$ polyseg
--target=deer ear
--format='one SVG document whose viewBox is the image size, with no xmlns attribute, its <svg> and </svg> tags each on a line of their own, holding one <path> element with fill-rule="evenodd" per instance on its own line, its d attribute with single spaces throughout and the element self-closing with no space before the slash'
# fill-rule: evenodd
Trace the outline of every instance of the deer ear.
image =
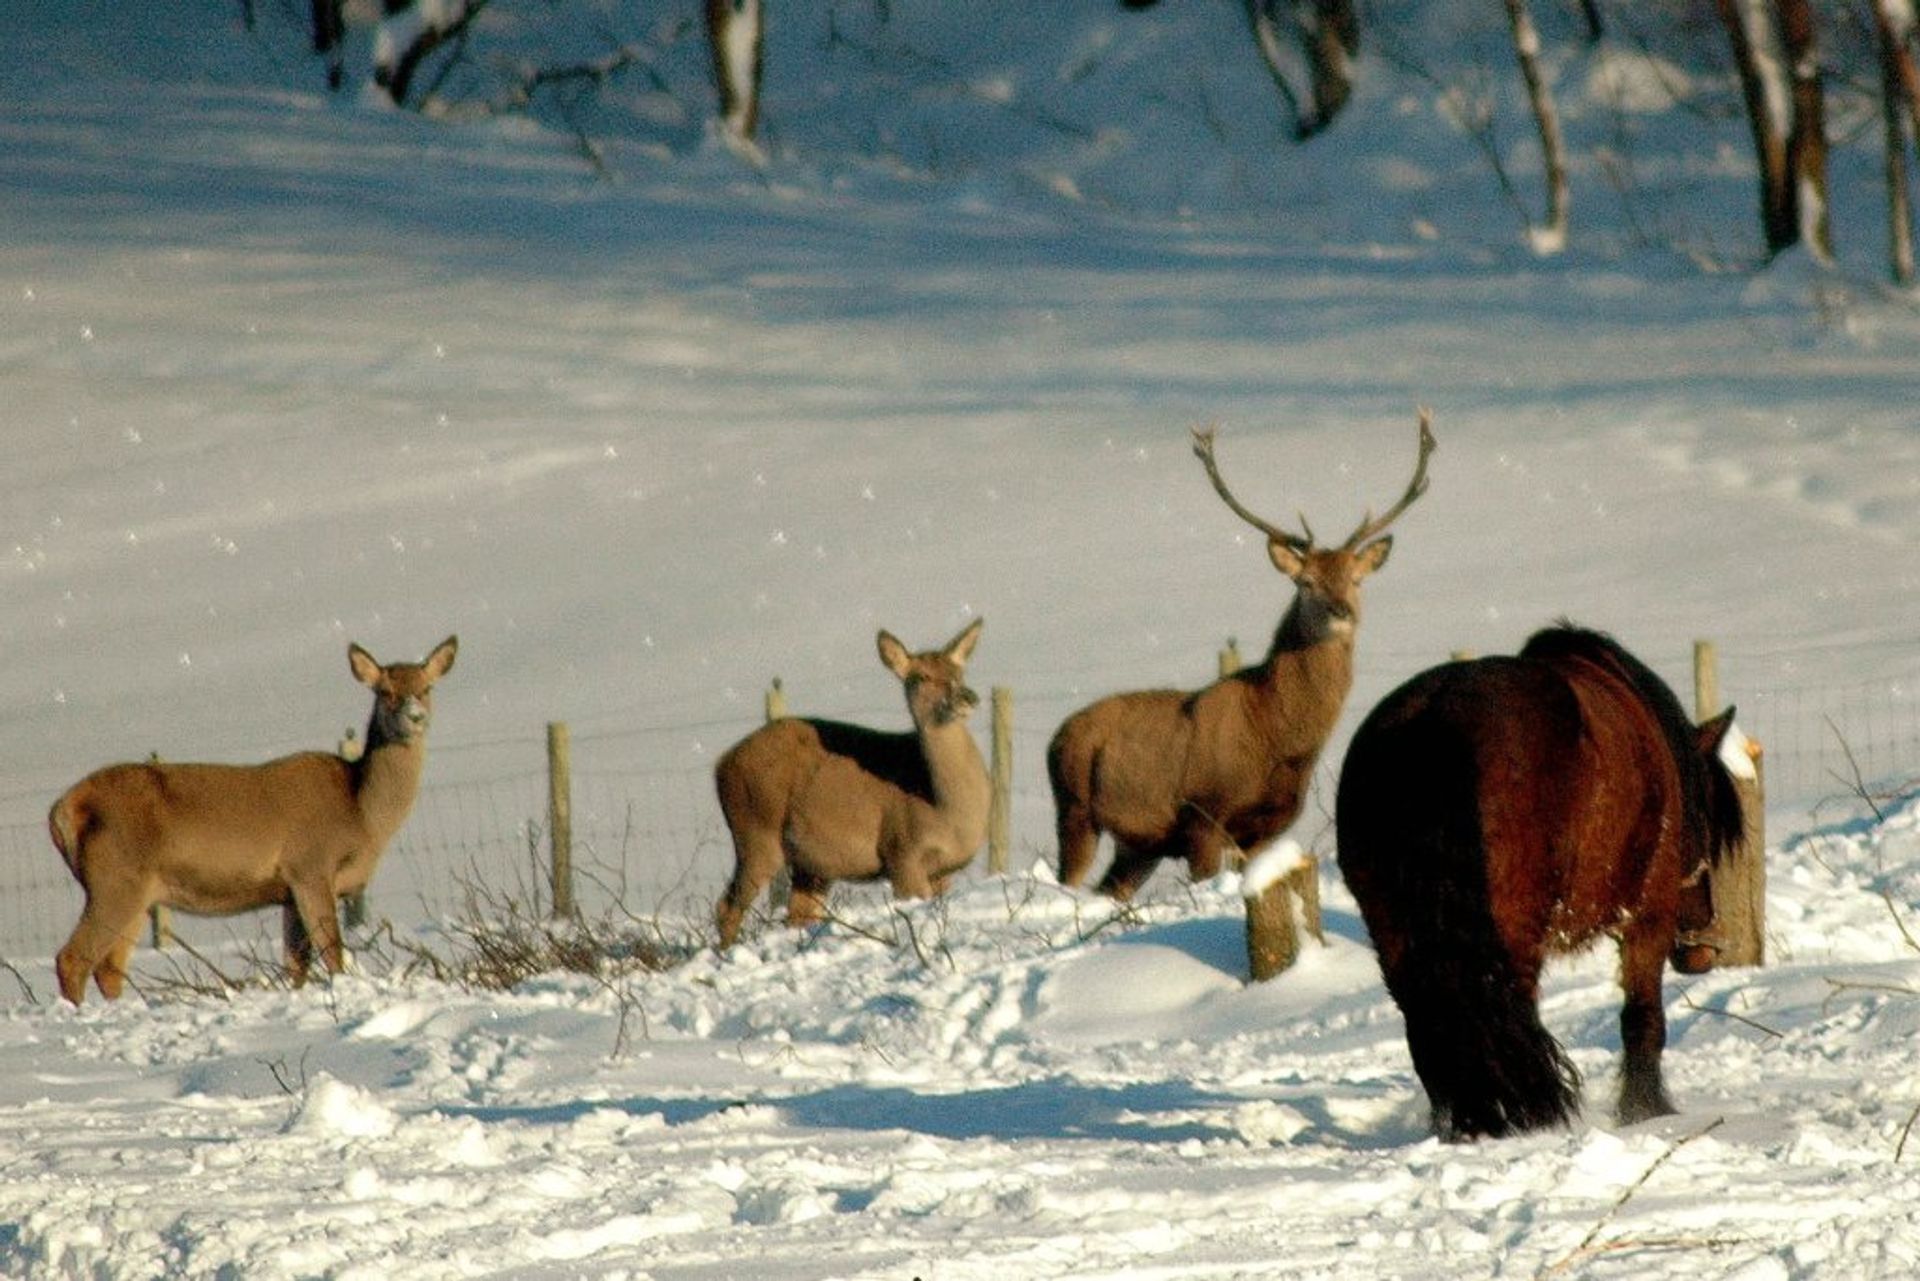
<svg viewBox="0 0 1920 1281">
<path fill-rule="evenodd" d="M 1268 544 L 1268 553 L 1271 561 L 1278 570 L 1291 579 L 1296 579 L 1305 571 L 1306 563 L 1304 557 L 1292 547 L 1276 538 L 1270 538 Z"/>
<path fill-rule="evenodd" d="M 448 636 L 428 657 L 423 664 L 430 679 L 437 680 L 444 676 L 453 666 L 458 646 L 457 636 Z"/>
<path fill-rule="evenodd" d="M 945 647 L 944 654 L 959 666 L 965 667 L 970 660 L 972 651 L 977 643 L 984 622 L 984 618 L 976 618 Z"/>
<path fill-rule="evenodd" d="M 351 672 L 360 683 L 370 686 L 377 684 L 383 673 L 381 666 L 368 651 L 356 643 L 349 646 L 349 659 Z"/>
<path fill-rule="evenodd" d="M 877 647 L 880 658 L 884 665 L 898 677 L 904 680 L 911 666 L 912 656 L 906 646 L 889 632 L 882 629 L 877 635 Z"/>
<path fill-rule="evenodd" d="M 1363 547 L 1355 556 L 1355 576 L 1356 580 L 1371 574 L 1385 564 L 1391 551 L 1393 540 L 1392 535 L 1386 535 Z"/>
</svg>

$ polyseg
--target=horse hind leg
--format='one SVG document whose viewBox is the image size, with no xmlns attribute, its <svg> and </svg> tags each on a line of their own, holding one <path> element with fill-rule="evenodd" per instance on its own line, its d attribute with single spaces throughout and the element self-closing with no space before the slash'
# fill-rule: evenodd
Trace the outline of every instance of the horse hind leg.
<svg viewBox="0 0 1920 1281">
<path fill-rule="evenodd" d="M 1662 968 L 1670 943 L 1670 933 L 1649 929 L 1632 930 L 1621 940 L 1621 981 L 1625 996 L 1621 1017 L 1623 1064 L 1617 1116 L 1621 1124 L 1631 1124 L 1678 1111 L 1665 1090 L 1660 1061 L 1667 1037 L 1662 988 Z"/>
</svg>

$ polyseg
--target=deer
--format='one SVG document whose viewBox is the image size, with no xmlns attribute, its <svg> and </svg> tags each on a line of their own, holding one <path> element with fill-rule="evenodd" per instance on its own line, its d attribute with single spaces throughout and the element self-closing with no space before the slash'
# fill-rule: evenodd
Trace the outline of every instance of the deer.
<svg viewBox="0 0 1920 1281">
<path fill-rule="evenodd" d="M 1219 472 L 1213 428 L 1193 429 L 1193 449 L 1215 491 L 1232 513 L 1266 536 L 1268 558 L 1296 589 L 1263 661 L 1196 691 L 1159 689 L 1112 694 L 1068 716 L 1049 741 L 1047 767 L 1055 803 L 1060 883 L 1078 887 L 1090 876 L 1101 833 L 1111 834 L 1116 854 L 1097 891 L 1128 902 L 1163 859 L 1184 858 L 1194 882 L 1218 876 L 1227 853 L 1250 857 L 1292 825 L 1302 806 L 1316 764 L 1352 684 L 1354 642 L 1364 581 L 1386 563 L 1393 543 L 1387 530 L 1428 488 L 1428 460 L 1435 446 L 1428 410 L 1418 411 L 1418 454 L 1412 478 L 1401 497 L 1377 519 L 1370 511 L 1338 546 L 1319 547 L 1303 514 L 1298 535 L 1257 516 L 1235 497 Z"/>
<path fill-rule="evenodd" d="M 86 895 L 79 921 L 55 960 L 61 995 L 79 1007 L 90 977 L 108 1001 L 121 996 L 142 918 L 156 903 L 199 915 L 229 915 L 278 904 L 282 909 L 286 969 L 295 988 L 304 984 L 315 948 L 330 975 L 340 973 L 345 963 L 337 900 L 366 888 L 385 848 L 409 814 L 422 776 L 433 686 L 453 667 L 458 638 L 449 636 L 421 662 L 382 665 L 358 643 L 348 646 L 349 671 L 374 692 L 373 708 L 359 759 L 318 751 L 301 752 L 254 765 L 144 762 L 107 765 L 76 782 L 50 808 L 51 839 Z"/>
<path fill-rule="evenodd" d="M 757 729 L 726 751 L 715 764 L 716 793 L 734 844 L 735 872 L 715 911 L 720 950 L 731 948 L 756 897 L 784 865 L 792 874 L 787 923 L 797 928 L 823 921 L 832 882 L 887 880 L 897 898 L 930 898 L 945 892 L 955 874 L 972 861 L 985 839 L 992 792 L 986 764 L 966 722 L 979 697 L 963 680 L 984 620 L 976 619 L 941 649 L 915 653 L 884 629 L 875 638 L 880 661 L 902 683 L 913 730 L 891 733 L 829 720 L 783 717 Z"/>
</svg>

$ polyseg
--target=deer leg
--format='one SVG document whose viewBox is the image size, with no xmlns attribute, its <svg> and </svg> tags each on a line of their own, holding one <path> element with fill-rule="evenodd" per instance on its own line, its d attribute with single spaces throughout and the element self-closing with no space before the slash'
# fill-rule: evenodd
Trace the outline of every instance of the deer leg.
<svg viewBox="0 0 1920 1281">
<path fill-rule="evenodd" d="M 292 886 L 293 902 L 291 906 L 329 974 L 338 974 L 344 969 L 345 959 L 335 897 L 330 883 L 308 881 Z M 305 978 L 305 965 L 300 964 L 295 979 L 296 985 Z M 290 975 L 295 968 L 289 956 Z"/>
<path fill-rule="evenodd" d="M 736 867 L 728 887 L 716 905 L 715 914 L 720 949 L 729 948 L 737 938 L 747 912 L 761 891 L 773 878 L 786 859 L 778 838 L 770 832 L 756 832 L 745 835 L 735 834 Z"/>
<path fill-rule="evenodd" d="M 1099 831 L 1088 806 L 1065 797 L 1056 797 L 1056 825 L 1059 855 L 1058 875 L 1061 885 L 1072 887 L 1084 883 L 1091 871 L 1097 851 Z"/>
<path fill-rule="evenodd" d="M 1185 855 L 1191 881 L 1197 883 L 1214 879 L 1222 869 L 1224 852 L 1228 843 L 1225 835 L 1218 826 L 1210 822 L 1188 823 L 1183 834 L 1186 847 Z"/>
<path fill-rule="evenodd" d="M 284 965 L 291 985 L 297 988 L 303 986 L 308 977 L 313 954 L 312 941 L 298 910 L 291 901 L 282 906 L 283 944 Z"/>
<path fill-rule="evenodd" d="M 130 959 L 138 943 L 141 912 L 115 941 L 105 957 L 95 968 L 93 978 L 100 992 L 107 1000 L 117 1000 L 124 990 Z"/>
<path fill-rule="evenodd" d="M 1098 888 L 1099 892 L 1124 903 L 1129 901 L 1154 870 L 1163 855 L 1159 848 L 1144 850 L 1123 842 L 1116 842 L 1115 858 Z"/>
<path fill-rule="evenodd" d="M 124 958 L 117 977 L 104 976 L 103 971 L 123 940 L 137 939 L 140 917 L 150 902 L 141 889 L 103 886 L 98 893 L 89 887 L 80 920 L 56 958 L 56 974 L 63 997 L 76 1006 L 80 1005 L 88 979 L 96 979 L 103 996 L 112 1000 L 120 994 L 124 972 Z"/>
<path fill-rule="evenodd" d="M 1629 1124 L 1677 1111 L 1665 1090 L 1659 1061 L 1667 1039 L 1662 990 L 1662 969 L 1672 938 L 1671 923 L 1665 931 L 1637 924 L 1624 935 L 1621 945 L 1621 980 L 1625 995 L 1621 1018 L 1623 1066 L 1617 1116 L 1621 1123 Z"/>
<path fill-rule="evenodd" d="M 896 860 L 890 869 L 889 878 L 895 897 L 906 899 L 928 899 L 934 896 L 934 886 L 927 869 L 929 865 L 939 863 L 938 850 L 919 850 Z"/>
<path fill-rule="evenodd" d="M 825 919 L 827 914 L 827 900 L 831 881 L 795 866 L 792 870 L 787 919 L 788 926 L 797 928 L 813 925 Z"/>
</svg>

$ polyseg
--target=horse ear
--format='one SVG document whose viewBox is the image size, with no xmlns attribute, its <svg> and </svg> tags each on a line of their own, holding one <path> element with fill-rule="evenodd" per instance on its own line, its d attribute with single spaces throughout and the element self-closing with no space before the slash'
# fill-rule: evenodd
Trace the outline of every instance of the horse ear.
<svg viewBox="0 0 1920 1281">
<path fill-rule="evenodd" d="M 1732 726 L 1736 709 L 1730 705 L 1724 712 L 1699 724 L 1696 731 L 1698 748 L 1704 756 L 1712 756 L 1718 752 L 1723 740 Z"/>
</svg>

